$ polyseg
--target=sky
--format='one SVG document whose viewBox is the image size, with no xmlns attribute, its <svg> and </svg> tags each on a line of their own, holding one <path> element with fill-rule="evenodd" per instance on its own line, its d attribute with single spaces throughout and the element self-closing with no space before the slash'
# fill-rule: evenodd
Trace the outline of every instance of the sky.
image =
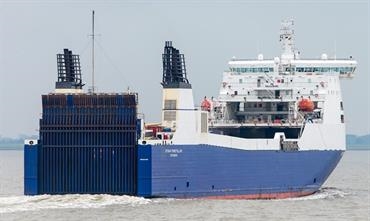
<svg viewBox="0 0 370 221">
<path fill-rule="evenodd" d="M 91 11 L 95 9 L 95 33 L 97 34 L 95 46 L 95 81 L 98 92 L 112 92 L 135 91 L 139 93 L 139 111 L 144 113 L 146 121 L 159 122 L 161 107 L 162 54 L 165 40 L 173 40 L 173 46 L 179 49 L 185 56 L 188 77 L 193 87 L 195 103 L 199 103 L 204 96 L 217 96 L 223 71 L 227 69 L 227 62 L 234 56 L 238 58 L 256 58 L 259 53 L 263 53 L 265 59 L 280 56 L 279 32 L 281 19 L 295 19 L 296 47 L 300 50 L 302 58 L 320 58 L 322 53 L 327 53 L 329 57 L 346 58 L 352 56 L 358 63 L 355 79 L 343 80 L 341 84 L 348 134 L 362 135 L 370 133 L 370 119 L 369 36 L 370 4 L 368 0 L 286 0 L 282 1 L 264 0 L 257 1 L 225 0 L 164 0 L 152 1 L 148 0 L 96 1 L 69 0 L 39 1 L 0 0 L 0 137 L 16 137 L 22 134 L 37 135 L 41 113 L 41 95 L 53 92 L 57 77 L 56 54 L 67 48 L 80 55 L 83 81 L 87 84 L 86 88 L 91 85 Z"/>
</svg>

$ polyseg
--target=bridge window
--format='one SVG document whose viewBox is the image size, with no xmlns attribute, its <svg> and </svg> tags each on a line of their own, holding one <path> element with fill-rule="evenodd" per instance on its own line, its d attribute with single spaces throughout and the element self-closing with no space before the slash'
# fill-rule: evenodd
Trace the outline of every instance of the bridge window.
<svg viewBox="0 0 370 221">
<path fill-rule="evenodd" d="M 304 68 L 302 67 L 297 67 L 296 70 L 298 72 L 304 72 Z"/>
<path fill-rule="evenodd" d="M 332 72 L 340 72 L 345 73 L 352 72 L 354 69 L 354 67 L 296 67 L 295 70 L 297 72 Z M 290 70 L 294 71 L 294 68 L 290 69 L 291 68 L 286 68 L 286 71 L 290 71 Z"/>
<path fill-rule="evenodd" d="M 247 67 L 245 68 L 230 68 L 231 73 L 232 72 L 245 73 L 262 73 L 273 72 L 273 68 L 271 67 Z"/>
</svg>

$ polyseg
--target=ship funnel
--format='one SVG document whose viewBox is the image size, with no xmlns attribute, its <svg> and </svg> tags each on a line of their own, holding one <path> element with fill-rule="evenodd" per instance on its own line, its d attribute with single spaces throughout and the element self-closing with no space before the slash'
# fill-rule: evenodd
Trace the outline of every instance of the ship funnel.
<svg viewBox="0 0 370 221">
<path fill-rule="evenodd" d="M 161 85 L 162 83 L 163 88 L 191 88 L 191 85 L 188 80 L 186 74 L 185 59 L 183 54 L 180 54 L 179 50 L 173 47 L 172 45 L 172 41 L 166 41 L 165 43 L 164 52 L 162 56 L 163 62 L 163 79 Z"/>
<path fill-rule="evenodd" d="M 78 55 L 73 54 L 71 50 L 65 49 L 64 48 L 63 54 L 57 54 L 57 62 L 58 78 L 56 84 L 56 90 L 67 90 L 74 89 L 81 90 L 84 85 L 82 82 L 80 63 L 80 59 Z"/>
<path fill-rule="evenodd" d="M 162 93 L 163 93 L 162 104 L 162 126 L 177 132 L 174 135 L 174 140 L 181 141 L 189 140 L 190 138 L 195 136 L 196 130 L 196 124 L 194 103 L 191 85 L 188 80 L 186 74 L 184 54 L 180 54 L 179 50 L 173 47 L 171 41 L 166 41 L 165 43 L 164 52 L 162 56 L 163 62 L 163 77 L 162 84 L 163 88 Z"/>
</svg>

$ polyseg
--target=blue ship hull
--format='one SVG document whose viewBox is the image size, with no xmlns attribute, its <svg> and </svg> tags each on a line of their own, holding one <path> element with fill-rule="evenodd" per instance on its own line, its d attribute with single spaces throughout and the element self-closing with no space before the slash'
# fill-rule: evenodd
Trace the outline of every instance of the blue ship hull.
<svg viewBox="0 0 370 221">
<path fill-rule="evenodd" d="M 138 195 L 145 197 L 159 197 L 192 198 L 198 197 L 211 198 L 246 198 L 250 199 L 263 198 L 282 198 L 307 195 L 314 193 L 319 189 L 336 166 L 343 155 L 343 151 L 335 150 L 319 151 L 321 150 L 299 151 L 247 150 L 243 150 L 205 145 L 138 145 Z"/>
</svg>

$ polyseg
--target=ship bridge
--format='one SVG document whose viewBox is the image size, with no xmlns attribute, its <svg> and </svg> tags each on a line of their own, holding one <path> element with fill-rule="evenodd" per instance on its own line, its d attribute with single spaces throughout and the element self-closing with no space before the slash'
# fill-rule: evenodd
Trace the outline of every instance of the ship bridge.
<svg viewBox="0 0 370 221">
<path fill-rule="evenodd" d="M 228 64 L 229 68 L 230 75 L 266 74 L 285 75 L 313 75 L 334 74 L 338 74 L 340 78 L 350 78 L 354 77 L 354 73 L 356 69 L 357 62 L 351 58 L 339 59 L 328 59 L 326 54 L 322 54 L 320 59 L 294 59 L 289 61 L 289 64 L 281 64 L 279 58 L 264 60 L 238 59 L 233 58 Z M 260 54 L 259 57 L 263 59 L 263 58 Z"/>
<path fill-rule="evenodd" d="M 344 78 L 353 78 L 357 63 L 352 57 L 339 59 L 335 57 L 329 58 L 327 54 L 322 54 L 316 58 L 302 59 L 294 44 L 293 21 L 284 22 L 280 35 L 280 41 L 282 45 L 282 54 L 278 57 L 264 59 L 263 55 L 259 54 L 256 59 L 238 59 L 234 57 L 228 62 L 228 70 L 224 71 L 218 98 L 211 101 L 210 115 L 211 131 L 222 134 L 252 138 L 274 137 L 275 128 L 281 128 L 275 131 L 287 130 L 284 133 L 290 137 L 298 138 L 302 132 L 306 123 L 321 124 L 325 123 L 340 124 L 344 123 L 343 105 L 341 95 L 339 79 Z"/>
</svg>

